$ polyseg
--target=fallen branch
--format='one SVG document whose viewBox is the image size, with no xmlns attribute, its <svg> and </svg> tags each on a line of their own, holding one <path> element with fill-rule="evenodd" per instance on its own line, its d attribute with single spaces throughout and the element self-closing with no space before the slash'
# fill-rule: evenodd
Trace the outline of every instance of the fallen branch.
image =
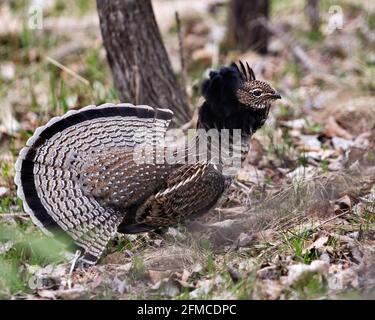
<svg viewBox="0 0 375 320">
<path fill-rule="evenodd" d="M 310 71 L 316 70 L 317 66 L 315 64 L 306 53 L 301 46 L 297 44 L 295 40 L 274 25 L 272 24 L 263 17 L 257 18 L 257 22 L 263 26 L 271 33 L 276 36 L 290 49 L 296 60 L 300 62 L 304 68 Z"/>
<path fill-rule="evenodd" d="M 68 74 L 72 76 L 86 85 L 90 85 L 90 82 L 86 79 L 81 76 L 69 68 L 63 65 L 54 59 L 48 56 L 47 55 L 46 59 L 48 62 L 54 65 L 64 71 Z"/>
</svg>

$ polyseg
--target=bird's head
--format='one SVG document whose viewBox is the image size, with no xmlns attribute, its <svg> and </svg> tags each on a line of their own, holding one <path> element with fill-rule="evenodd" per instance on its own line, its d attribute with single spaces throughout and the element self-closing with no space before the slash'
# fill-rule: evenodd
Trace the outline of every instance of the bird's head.
<svg viewBox="0 0 375 320">
<path fill-rule="evenodd" d="M 273 101 L 277 99 L 281 99 L 281 95 L 267 83 L 263 81 L 257 80 L 253 71 L 246 62 L 246 69 L 242 62 L 240 62 L 242 72 L 236 64 L 232 64 L 232 67 L 235 67 L 242 78 L 242 82 L 237 90 L 236 95 L 240 104 L 245 108 L 260 109 L 269 107 Z"/>
<path fill-rule="evenodd" d="M 254 132 L 263 125 L 268 115 L 269 109 L 272 103 L 276 100 L 281 98 L 280 94 L 267 83 L 263 81 L 256 80 L 254 72 L 246 62 L 246 67 L 240 60 L 239 67 L 233 62 L 229 67 L 225 67 L 215 71 L 211 71 L 209 75 L 209 79 L 206 79 L 202 85 L 202 93 L 205 101 L 200 110 L 199 115 L 199 126 L 208 129 L 214 128 L 219 129 L 242 129 L 246 134 L 250 134 Z"/>
</svg>

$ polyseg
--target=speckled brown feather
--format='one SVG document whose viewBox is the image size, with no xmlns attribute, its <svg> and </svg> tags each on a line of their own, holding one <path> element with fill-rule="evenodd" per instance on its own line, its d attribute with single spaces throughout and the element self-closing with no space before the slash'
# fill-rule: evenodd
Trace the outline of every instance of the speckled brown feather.
<svg viewBox="0 0 375 320">
<path fill-rule="evenodd" d="M 164 139 L 164 135 L 173 114 L 170 110 L 155 109 L 145 106 L 135 106 L 128 104 L 115 105 L 111 104 L 107 104 L 100 106 L 88 106 L 78 111 L 72 110 L 63 116 L 51 119 L 45 126 L 38 128 L 22 150 L 17 160 L 15 182 L 18 188 L 17 194 L 22 199 L 25 210 L 39 227 L 49 235 L 63 234 L 65 238 L 74 243 L 74 247 L 82 252 L 82 261 L 89 264 L 96 263 L 108 242 L 115 234 L 126 213 L 112 206 L 105 205 L 96 199 L 111 199 L 111 194 L 107 193 L 105 198 L 106 187 L 101 180 L 97 178 L 97 188 L 90 191 L 89 183 L 84 187 L 82 181 L 90 176 L 93 181 L 103 173 L 103 167 L 99 170 L 93 166 L 99 155 L 110 154 L 114 150 L 120 150 L 124 153 L 131 151 L 136 146 L 143 143 L 153 145 Z M 114 163 L 119 165 L 121 158 Z M 87 172 L 82 172 L 87 168 Z"/>
<path fill-rule="evenodd" d="M 137 211 L 136 222 L 156 227 L 169 226 L 183 221 L 187 218 L 194 218 L 210 209 L 215 205 L 229 185 L 229 179 L 224 176 L 219 168 L 212 164 L 206 163 L 199 163 L 191 165 L 183 165 L 172 173 L 168 178 L 166 182 L 166 186 L 148 199 Z"/>
<path fill-rule="evenodd" d="M 108 242 L 116 232 L 132 233 L 143 232 L 178 223 L 206 212 L 215 206 L 228 188 L 232 178 L 225 175 L 221 163 L 216 165 L 209 161 L 190 164 L 170 164 L 140 163 L 134 156 L 136 147 L 142 145 L 154 148 L 161 145 L 173 113 L 166 109 L 156 109 L 144 106 L 106 104 L 98 107 L 89 106 L 78 111 L 70 111 L 64 116 L 51 119 L 45 126 L 38 128 L 21 151 L 16 164 L 16 181 L 19 196 L 23 201 L 25 209 L 37 225 L 47 232 L 55 234 L 60 231 L 68 235 L 82 254 L 81 260 L 92 265 L 97 262 Z M 279 96 L 267 83 L 256 80 L 251 68 L 241 62 L 239 68 L 235 65 L 212 72 L 202 86 L 205 102 L 200 109 L 198 127 L 206 129 L 242 129 L 241 142 L 243 150 L 247 151 L 248 141 L 252 134 L 263 125 L 268 115 L 270 103 Z M 258 97 L 255 90 L 262 90 Z"/>
<path fill-rule="evenodd" d="M 254 81 L 244 82 L 238 90 L 237 95 L 238 100 L 245 106 L 249 108 L 261 109 L 270 107 L 271 103 L 274 99 L 273 95 L 275 94 L 275 90 L 270 87 L 266 82 L 258 80 L 252 80 Z M 263 93 L 260 97 L 254 96 L 253 92 L 258 90 Z"/>
<path fill-rule="evenodd" d="M 109 206 L 124 211 L 128 208 L 136 204 L 140 204 L 163 185 L 165 180 L 175 167 L 165 163 L 161 164 L 147 163 L 138 163 L 133 159 L 134 155 L 132 151 L 125 152 L 122 150 L 114 150 L 100 154 L 84 167 L 80 174 L 80 178 L 82 189 L 87 194 L 93 195 L 103 206 Z"/>
</svg>

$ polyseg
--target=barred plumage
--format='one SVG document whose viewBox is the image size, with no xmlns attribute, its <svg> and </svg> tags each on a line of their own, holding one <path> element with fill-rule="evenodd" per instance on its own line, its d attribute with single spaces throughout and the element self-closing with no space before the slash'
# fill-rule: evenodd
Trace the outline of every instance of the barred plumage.
<svg viewBox="0 0 375 320">
<path fill-rule="evenodd" d="M 135 145 L 146 142 L 153 144 L 162 139 L 173 114 L 170 110 L 154 109 L 147 106 L 135 106 L 128 104 L 115 105 L 107 104 L 98 107 L 88 106 L 78 111 L 71 111 L 62 117 L 53 118 L 43 127 L 38 128 L 35 133 L 27 142 L 26 146 L 21 152 L 16 164 L 16 176 L 15 181 L 18 187 L 18 195 L 23 200 L 25 209 L 30 215 L 34 222 L 48 234 L 53 233 L 60 228 L 68 234 L 74 242 L 85 254 L 83 260 L 89 263 L 97 260 L 109 240 L 116 232 L 118 225 L 122 222 L 124 214 L 112 207 L 104 207 L 97 200 L 94 194 L 87 193 L 82 185 L 82 171 L 91 160 L 104 153 L 113 150 L 132 151 Z"/>
<path fill-rule="evenodd" d="M 163 144 L 165 134 L 173 115 L 169 109 L 154 109 L 148 106 L 136 106 L 129 104 L 105 104 L 97 107 L 89 106 L 77 111 L 70 111 L 63 116 L 51 119 L 45 126 L 38 128 L 21 151 L 17 161 L 15 181 L 18 187 L 18 193 L 33 221 L 48 234 L 62 233 L 67 235 L 82 253 L 81 260 L 90 264 L 96 263 L 108 242 L 116 232 L 131 233 L 143 232 L 171 225 L 206 212 L 217 204 L 229 186 L 232 178 L 224 174 L 221 163 L 216 164 L 209 160 L 192 164 L 138 162 L 134 155 L 138 146 L 149 146 L 152 154 L 156 147 Z M 246 146 L 252 133 L 262 126 L 267 116 L 271 100 L 279 97 L 272 88 L 256 81 L 253 71 L 247 66 L 247 71 L 242 64 L 243 73 L 234 65 L 210 74 L 210 79 L 203 84 L 203 94 L 206 100 L 200 110 L 198 127 L 206 129 L 242 129 L 241 145 Z M 250 95 L 257 88 L 267 93 L 261 103 Z"/>
</svg>

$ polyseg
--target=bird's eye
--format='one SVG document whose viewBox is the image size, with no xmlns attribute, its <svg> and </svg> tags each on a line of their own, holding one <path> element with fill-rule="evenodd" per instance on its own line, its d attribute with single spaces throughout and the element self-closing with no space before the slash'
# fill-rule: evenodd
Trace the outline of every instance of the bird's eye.
<svg viewBox="0 0 375 320">
<path fill-rule="evenodd" d="M 258 97 L 261 96 L 262 92 L 261 90 L 255 90 L 252 92 L 254 96 Z"/>
</svg>

